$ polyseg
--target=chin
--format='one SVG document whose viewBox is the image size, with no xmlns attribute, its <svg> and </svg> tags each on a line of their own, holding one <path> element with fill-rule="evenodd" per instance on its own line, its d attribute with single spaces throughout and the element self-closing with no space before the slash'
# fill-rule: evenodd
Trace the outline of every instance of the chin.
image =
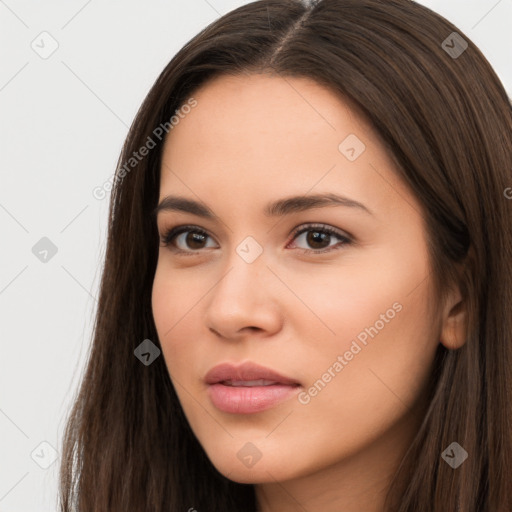
<svg viewBox="0 0 512 512">
<path fill-rule="evenodd" d="M 260 458 L 254 463 L 255 457 L 251 462 L 250 455 L 252 451 L 256 457 L 255 449 L 249 443 L 241 449 L 239 448 L 230 455 L 227 455 L 228 451 L 224 450 L 216 456 L 208 454 L 210 460 L 219 473 L 230 480 L 238 483 L 247 484 L 271 483 L 277 481 L 285 481 L 299 476 L 300 471 L 296 460 L 292 468 L 289 462 L 290 458 L 272 451 L 267 457 L 263 452 Z"/>
</svg>

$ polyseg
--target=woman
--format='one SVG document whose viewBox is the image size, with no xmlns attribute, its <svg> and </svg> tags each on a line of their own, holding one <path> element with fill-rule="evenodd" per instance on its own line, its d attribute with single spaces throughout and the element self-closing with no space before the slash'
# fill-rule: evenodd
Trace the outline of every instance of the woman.
<svg viewBox="0 0 512 512">
<path fill-rule="evenodd" d="M 512 510 L 512 486 L 507 472 L 512 465 L 512 277 L 510 266 L 512 251 L 512 106 L 502 84 L 485 58 L 465 34 L 431 10 L 407 0 L 323 0 L 309 4 L 292 0 L 263 0 L 240 7 L 210 25 L 178 52 L 154 84 L 133 123 L 120 157 L 111 198 L 108 244 L 90 360 L 66 430 L 61 471 L 61 511 L 228 511 L 503 512 Z"/>
</svg>

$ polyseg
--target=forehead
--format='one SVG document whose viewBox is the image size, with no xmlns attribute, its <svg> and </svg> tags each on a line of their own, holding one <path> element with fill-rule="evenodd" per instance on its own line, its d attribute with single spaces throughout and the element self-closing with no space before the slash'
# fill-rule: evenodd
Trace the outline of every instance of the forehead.
<svg viewBox="0 0 512 512">
<path fill-rule="evenodd" d="M 353 111 L 352 106 L 337 94 L 308 78 L 272 76 L 266 74 L 234 75 L 223 75 L 208 82 L 192 94 L 198 104 L 186 114 L 181 114 L 179 123 L 171 129 L 165 140 L 163 157 L 165 161 L 204 160 L 216 161 L 220 158 L 226 162 L 231 159 L 242 160 L 265 159 L 267 165 L 273 156 L 284 162 L 306 157 L 310 166 L 316 159 L 327 151 L 335 155 L 339 152 L 338 145 L 349 134 L 354 133 L 368 144 L 375 138 L 372 127 Z"/>
<path fill-rule="evenodd" d="M 189 197 L 196 195 L 200 198 L 214 197 L 218 200 L 229 195 L 232 205 L 235 198 L 249 202 L 258 197 L 264 198 L 329 190 L 373 202 L 377 210 L 381 202 L 396 201 L 397 191 L 401 197 L 408 194 L 393 171 L 393 164 L 374 129 L 359 113 L 353 104 L 331 90 L 307 78 L 261 75 L 220 76 L 207 83 L 192 94 L 197 103 L 168 134 L 163 150 L 160 198 L 170 193 L 180 193 Z M 357 152 L 356 159 L 349 158 L 351 147 Z"/>
<path fill-rule="evenodd" d="M 322 133 L 328 130 L 342 134 L 344 130 L 351 129 L 372 137 L 378 137 L 371 124 L 365 120 L 359 107 L 351 100 L 309 78 L 262 74 L 251 74 L 247 75 L 222 75 L 207 82 L 192 94 L 199 104 L 180 123 L 180 130 L 175 127 L 167 138 L 173 140 L 178 132 L 184 132 L 184 126 L 188 128 L 187 132 L 193 130 L 205 140 L 212 138 L 218 139 L 225 135 L 242 135 L 256 128 L 255 136 L 278 132 L 284 136 L 292 132 L 296 137 L 303 135 L 312 138 L 318 131 Z"/>
</svg>

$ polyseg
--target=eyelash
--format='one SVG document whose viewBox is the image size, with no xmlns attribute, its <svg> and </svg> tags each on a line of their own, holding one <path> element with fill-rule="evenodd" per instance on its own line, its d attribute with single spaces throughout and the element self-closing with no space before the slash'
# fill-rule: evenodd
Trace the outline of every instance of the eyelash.
<svg viewBox="0 0 512 512">
<path fill-rule="evenodd" d="M 293 240 L 304 232 L 313 231 L 324 233 L 337 237 L 342 242 L 341 245 L 337 245 L 320 250 L 308 249 L 299 249 L 304 253 L 327 253 L 352 243 L 352 239 L 347 236 L 342 234 L 329 226 L 321 224 L 309 224 L 300 226 L 294 230 L 292 240 Z M 206 236 L 210 236 L 206 231 L 196 226 L 187 225 L 185 226 L 180 226 L 168 229 L 164 233 L 161 240 L 164 247 L 170 246 L 175 237 L 183 233 L 188 231 L 200 234 Z M 198 254 L 201 250 L 192 250 L 186 251 L 172 246 L 171 250 L 176 253 L 189 256 Z"/>
</svg>

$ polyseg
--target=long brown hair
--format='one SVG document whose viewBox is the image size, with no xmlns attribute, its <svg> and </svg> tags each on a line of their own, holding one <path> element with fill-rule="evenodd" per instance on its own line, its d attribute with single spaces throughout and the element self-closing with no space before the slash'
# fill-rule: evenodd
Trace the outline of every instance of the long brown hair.
<svg viewBox="0 0 512 512">
<path fill-rule="evenodd" d="M 424 421 L 401 463 L 388 494 L 387 512 L 510 512 L 512 508 L 512 202 L 512 105 L 502 84 L 484 56 L 463 32 L 438 14 L 410 0 L 324 0 L 308 3 L 297 0 L 261 0 L 237 8 L 205 28 L 176 54 L 157 79 L 133 121 L 119 159 L 111 194 L 107 246 L 92 346 L 78 393 L 66 424 L 60 478 L 60 510 L 64 512 L 176 511 L 257 512 L 254 485 L 232 482 L 215 469 L 189 427 L 169 377 L 163 356 L 146 367 L 133 352 L 147 338 L 161 349 L 152 315 L 151 292 L 158 254 L 159 237 L 152 212 L 158 201 L 163 140 L 173 114 L 191 99 L 195 90 L 216 75 L 267 72 L 284 77 L 308 77 L 338 93 L 371 122 L 396 164 L 397 173 L 410 188 L 425 211 L 432 275 L 439 299 L 454 282 L 460 286 L 467 311 L 467 341 L 461 349 L 449 350 L 439 343 Z M 455 440 L 469 453 L 466 461 L 454 470 L 440 455 Z M 151 150 L 135 164 L 129 159 L 152 139 Z"/>
</svg>

